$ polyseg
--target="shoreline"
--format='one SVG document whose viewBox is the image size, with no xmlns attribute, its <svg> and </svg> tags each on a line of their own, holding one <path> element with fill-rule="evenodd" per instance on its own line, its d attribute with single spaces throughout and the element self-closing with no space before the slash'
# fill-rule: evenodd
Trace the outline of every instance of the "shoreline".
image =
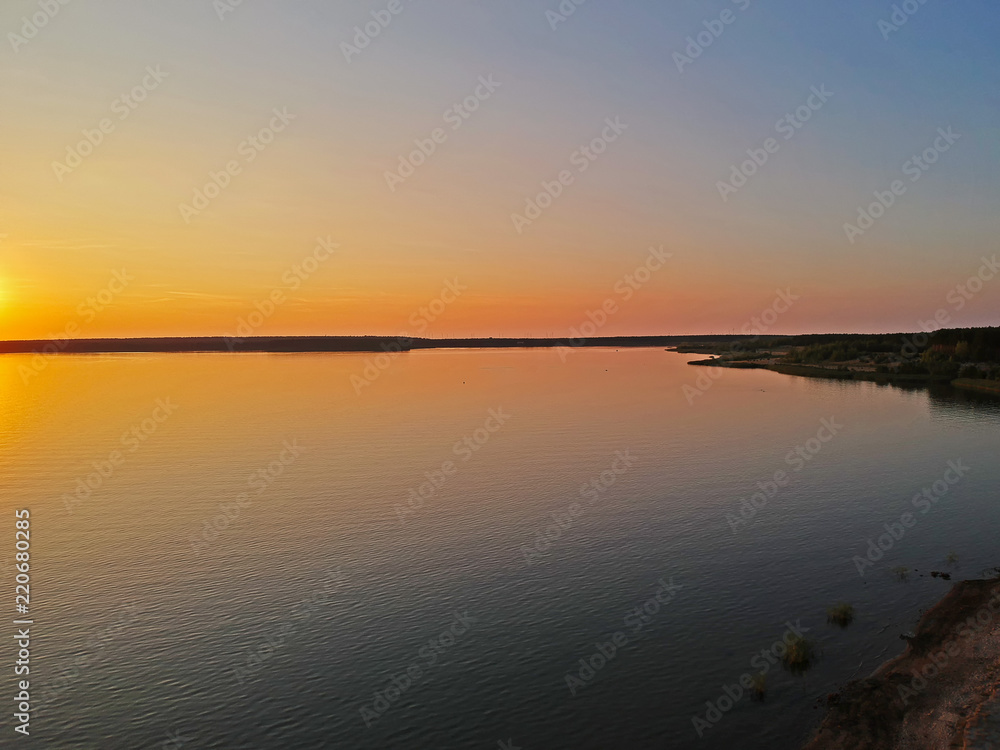
<svg viewBox="0 0 1000 750">
<path fill-rule="evenodd" d="M 802 750 L 912 750 L 916 748 L 964 748 L 968 750 L 987 750 L 1000 740 L 1000 578 L 960 581 L 921 617 L 914 636 L 906 638 L 908 644 L 903 653 L 882 664 L 869 677 L 851 681 L 827 698 L 828 712 Z"/>
<path fill-rule="evenodd" d="M 827 697 L 827 713 L 802 750 L 993 750 L 1000 747 L 1000 578 L 959 581 L 943 598 L 923 614 L 912 637 L 901 636 L 908 644 L 903 652 L 883 663 L 868 677 L 850 681 Z M 788 375 L 826 379 L 876 382 L 880 384 L 929 388 L 934 385 L 949 384 L 956 389 L 996 396 L 1000 395 L 1000 381 L 881 373 L 762 362 L 729 362 L 713 359 L 688 362 L 692 365 L 736 369 L 764 369 Z"/>
<path fill-rule="evenodd" d="M 808 365 L 788 364 L 773 364 L 749 362 L 737 362 L 731 363 L 716 359 L 691 361 L 687 364 L 692 366 L 715 367 L 727 369 L 761 369 L 792 376 L 832 380 L 871 382 L 888 385 L 926 386 L 947 384 L 959 389 L 1000 396 L 1000 381 L 992 380 L 963 378 L 955 379 L 945 376 L 881 373 L 855 370 L 845 370 Z"/>
<path fill-rule="evenodd" d="M 979 392 L 1000 395 L 1000 381 L 991 380 L 957 379 L 950 384 L 957 388 Z"/>
</svg>

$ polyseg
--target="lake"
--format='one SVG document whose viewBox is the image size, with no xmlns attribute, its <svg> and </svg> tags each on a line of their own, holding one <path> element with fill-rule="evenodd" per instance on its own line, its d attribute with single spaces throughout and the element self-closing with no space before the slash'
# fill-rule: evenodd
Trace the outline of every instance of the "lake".
<svg viewBox="0 0 1000 750">
<path fill-rule="evenodd" d="M 1000 401 L 939 388 L 910 390 L 863 383 L 799 379 L 765 371 L 716 371 L 709 377 L 686 362 L 697 357 L 658 350 L 424 350 L 397 356 L 367 385 L 356 387 L 371 354 L 57 356 L 26 385 L 18 373 L 27 356 L 0 357 L 0 459 L 10 539 L 0 559 L 12 588 L 14 510 L 31 509 L 33 739 L 46 748 L 524 748 L 796 748 L 820 720 L 827 693 L 903 650 L 902 634 L 951 586 L 929 571 L 969 578 L 998 563 Z M 793 629 L 812 641 L 818 655 L 809 670 L 794 674 L 775 662 L 775 644 Z M 767 666 L 765 701 L 738 695 L 740 678 Z M 840 601 L 854 605 L 857 617 L 846 630 L 827 622 L 826 609 Z"/>
</svg>

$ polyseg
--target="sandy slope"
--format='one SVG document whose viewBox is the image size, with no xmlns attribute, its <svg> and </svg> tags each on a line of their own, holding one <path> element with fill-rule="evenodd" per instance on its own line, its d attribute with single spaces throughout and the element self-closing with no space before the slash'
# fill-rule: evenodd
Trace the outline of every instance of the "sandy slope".
<svg viewBox="0 0 1000 750">
<path fill-rule="evenodd" d="M 1000 579 L 962 581 L 923 616 L 904 654 L 883 665 L 868 678 L 849 683 L 839 693 L 829 696 L 829 712 L 805 750 L 1000 750 Z"/>
</svg>

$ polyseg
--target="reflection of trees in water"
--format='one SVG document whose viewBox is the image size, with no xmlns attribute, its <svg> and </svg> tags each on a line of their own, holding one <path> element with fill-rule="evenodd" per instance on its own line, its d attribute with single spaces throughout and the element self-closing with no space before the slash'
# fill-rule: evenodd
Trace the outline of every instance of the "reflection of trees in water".
<svg viewBox="0 0 1000 750">
<path fill-rule="evenodd" d="M 949 385 L 935 385 L 928 386 L 930 408 L 934 410 L 939 410 L 975 412 L 978 416 L 986 416 L 1000 418 L 1000 396 L 991 394 L 955 388 Z"/>
<path fill-rule="evenodd" d="M 868 381 L 820 381 L 827 385 L 833 384 L 846 388 L 851 388 L 862 383 L 884 389 L 901 392 L 910 395 L 927 394 L 931 411 L 961 411 L 975 414 L 980 417 L 1000 417 L 1000 395 L 955 388 L 947 383 L 896 382 L 892 383 L 875 383 Z"/>
</svg>

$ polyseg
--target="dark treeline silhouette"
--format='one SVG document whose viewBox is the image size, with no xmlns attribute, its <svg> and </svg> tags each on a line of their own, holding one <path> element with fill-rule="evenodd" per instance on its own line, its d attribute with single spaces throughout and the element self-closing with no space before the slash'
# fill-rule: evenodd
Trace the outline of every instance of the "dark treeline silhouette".
<svg viewBox="0 0 1000 750">
<path fill-rule="evenodd" d="M 765 349 L 782 347 L 802 347 L 801 351 L 792 358 L 796 361 L 809 362 L 842 361 L 851 359 L 863 354 L 899 354 L 911 358 L 931 352 L 953 356 L 962 361 L 974 361 L 992 363 L 1000 362 L 1000 327 L 982 327 L 978 328 L 943 329 L 928 333 L 856 334 L 809 334 L 805 335 L 764 337 L 755 342 L 754 349 Z"/>
<path fill-rule="evenodd" d="M 779 348 L 801 349 L 794 355 L 799 362 L 843 361 L 859 354 L 899 354 L 919 358 L 927 353 L 960 361 L 1000 362 L 1000 327 L 944 329 L 929 333 L 857 334 L 813 334 L 782 336 L 699 335 L 627 336 L 580 338 L 559 337 L 537 338 L 445 338 L 439 339 L 380 336 L 264 336 L 243 338 L 219 337 L 169 337 L 0 341 L 0 353 L 82 354 L 99 353 L 189 352 L 264 352 L 287 353 L 330 352 L 389 352 L 442 348 L 668 347 L 675 346 L 722 350 L 737 346 L 743 353 Z"/>
<path fill-rule="evenodd" d="M 459 338 L 435 339 L 375 336 L 267 336 L 243 338 L 213 337 L 104 338 L 98 339 L 30 340 L 0 342 L 0 353 L 76 354 L 174 352 L 179 353 L 220 352 L 262 352 L 285 353 L 334 352 L 396 352 L 417 349 L 449 348 L 616 347 L 626 348 L 672 346 L 693 342 L 719 343 L 750 338 L 711 335 L 707 336 L 628 336 L 572 339 L 568 338 Z"/>
</svg>

